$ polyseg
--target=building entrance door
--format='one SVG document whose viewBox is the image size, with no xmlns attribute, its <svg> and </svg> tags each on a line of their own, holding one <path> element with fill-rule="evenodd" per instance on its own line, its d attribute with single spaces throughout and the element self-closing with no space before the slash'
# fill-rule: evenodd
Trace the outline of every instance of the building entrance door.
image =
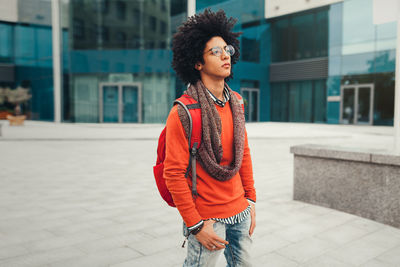
<svg viewBox="0 0 400 267">
<path fill-rule="evenodd" d="M 258 110 L 259 89 L 257 88 L 242 88 L 241 90 L 241 94 L 243 98 L 244 102 L 245 110 L 245 118 L 246 122 L 254 122 L 259 120 L 258 114 L 259 114 Z"/>
<path fill-rule="evenodd" d="M 374 88 L 374 84 L 358 84 L 356 85 L 349 85 L 341 86 L 341 94 L 340 117 L 340 124 L 360 124 L 373 125 L 373 104 Z"/>
<path fill-rule="evenodd" d="M 99 91 L 100 122 L 113 123 L 138 123 L 142 122 L 141 109 L 141 83 L 131 83 L 127 84 L 123 83 L 101 83 Z"/>
</svg>

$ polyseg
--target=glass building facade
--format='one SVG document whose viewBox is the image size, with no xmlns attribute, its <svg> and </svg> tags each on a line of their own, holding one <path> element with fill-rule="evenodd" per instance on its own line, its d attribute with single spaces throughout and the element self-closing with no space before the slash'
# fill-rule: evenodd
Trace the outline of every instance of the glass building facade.
<svg viewBox="0 0 400 267">
<path fill-rule="evenodd" d="M 270 110 L 268 106 L 262 104 L 269 100 L 268 65 L 270 54 L 268 49 L 269 45 L 269 32 L 270 28 L 264 18 L 264 0 L 251 0 L 247 1 L 227 0 L 212 1 L 206 0 L 196 0 L 196 13 L 203 12 L 205 8 L 209 8 L 213 11 L 224 10 L 227 15 L 237 19 L 233 32 L 243 32 L 239 38 L 240 42 L 240 59 L 237 64 L 233 67 L 234 73 L 234 79 L 229 81 L 229 86 L 234 90 L 239 92 L 243 96 L 245 107 L 245 116 L 247 122 L 265 121 L 269 120 Z"/>
<path fill-rule="evenodd" d="M 271 99 L 270 103 L 271 111 L 271 121 L 295 122 L 326 122 L 326 77 L 312 77 L 301 71 L 304 66 L 296 65 L 297 62 L 304 62 L 304 60 L 320 59 L 324 60 L 327 56 L 328 52 L 328 7 L 325 7 L 292 14 L 269 20 L 271 27 L 271 66 L 276 70 L 271 78 Z M 288 70 L 285 74 L 278 69 L 283 63 Z"/>
<path fill-rule="evenodd" d="M 394 103 L 394 80 L 396 45 L 396 22 L 374 26 L 372 19 L 372 0 L 345 0 L 311 9 L 265 19 L 265 0 L 197 0 L 195 13 L 201 12 L 206 8 L 216 11 L 220 9 L 238 20 L 233 31 L 242 32 L 240 38 L 240 60 L 234 67 L 234 77 L 229 83 L 231 88 L 241 93 L 245 101 L 246 121 L 308 122 L 315 123 L 393 125 Z M 61 113 L 63 122 L 114 123 L 164 123 L 173 102 L 184 90 L 185 86 L 177 77 L 171 67 L 172 56 L 171 47 L 172 38 L 178 27 L 187 18 L 188 0 L 59 0 L 61 29 Z M 10 0 L 16 15 L 11 19 L 0 12 L 0 89 L 24 87 L 30 90 L 32 98 L 21 106 L 28 119 L 50 121 L 55 121 L 54 103 L 52 26 L 51 0 Z M 12 110 L 13 106 L 0 96 L 0 110 Z"/>
<path fill-rule="evenodd" d="M 70 0 L 65 2 L 62 8 L 62 13 L 66 23 L 63 28 L 64 68 L 64 121 L 78 122 L 125 123 L 134 123 L 143 122 L 147 123 L 162 122 L 167 116 L 176 92 L 176 87 L 181 87 L 171 69 L 171 38 L 176 29 L 187 17 L 187 1 L 153 0 L 155 1 L 125 0 L 114 1 L 106 0 Z"/>
<path fill-rule="evenodd" d="M 330 5 L 329 16 L 329 73 L 327 83 L 328 100 L 327 105 L 327 123 L 393 125 L 394 109 L 394 95 L 396 32 L 396 22 L 374 25 L 372 14 L 373 0 L 352 0 Z"/>
<path fill-rule="evenodd" d="M 49 4 L 42 1 L 38 3 L 33 3 L 29 1 L 21 1 L 19 4 L 19 9 L 15 17 L 10 19 L 12 21 L 0 21 L 0 89 L 15 89 L 20 87 L 28 89 L 32 97 L 29 101 L 20 105 L 22 112 L 26 114 L 28 119 L 36 120 L 51 121 L 54 119 L 53 92 L 53 74 L 52 51 L 51 9 Z M 6 111 L 13 112 L 14 104 L 9 103 L 6 98 L 2 97 L 0 103 L 0 111 Z"/>
</svg>

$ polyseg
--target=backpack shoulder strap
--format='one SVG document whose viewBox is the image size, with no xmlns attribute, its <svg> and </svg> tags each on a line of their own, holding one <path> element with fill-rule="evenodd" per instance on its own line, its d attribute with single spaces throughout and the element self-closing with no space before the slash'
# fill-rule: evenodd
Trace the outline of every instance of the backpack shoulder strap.
<svg viewBox="0 0 400 267">
<path fill-rule="evenodd" d="M 188 115 L 189 121 L 189 134 L 188 138 L 189 144 L 189 148 L 193 147 L 196 142 L 197 144 L 197 148 L 199 148 L 201 143 L 202 129 L 201 108 L 199 103 L 191 97 L 187 95 L 182 95 L 182 96 L 174 101 L 174 104 L 178 104 L 182 106 Z"/>
<path fill-rule="evenodd" d="M 174 104 L 178 104 L 182 106 L 186 112 L 188 116 L 189 120 L 189 131 L 188 140 L 190 156 L 189 160 L 189 164 L 186 172 L 185 177 L 188 177 L 190 168 L 192 172 L 192 194 L 194 198 L 198 196 L 197 189 L 196 161 L 197 148 L 198 149 L 201 142 L 202 126 L 201 111 L 201 107 L 199 103 L 191 97 L 187 95 L 182 95 L 181 97 L 174 101 Z"/>
<path fill-rule="evenodd" d="M 239 101 L 239 102 L 241 105 L 244 112 L 244 101 L 241 95 L 235 91 L 232 90 L 232 91 L 235 95 Z"/>
</svg>

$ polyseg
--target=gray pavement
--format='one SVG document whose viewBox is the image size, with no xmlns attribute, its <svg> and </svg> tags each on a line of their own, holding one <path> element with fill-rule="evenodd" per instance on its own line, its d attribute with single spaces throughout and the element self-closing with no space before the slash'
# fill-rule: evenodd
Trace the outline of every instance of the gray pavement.
<svg viewBox="0 0 400 267">
<path fill-rule="evenodd" d="M 27 121 L 24 127 L 9 127 L 7 121 L 0 121 L 3 126 L 0 146 L 0 266 L 110 266 L 114 267 L 149 266 L 181 266 L 186 252 L 181 246 L 183 241 L 181 220 L 176 209 L 168 207 L 159 197 L 152 175 L 152 167 L 156 158 L 156 140 L 164 125 L 158 124 L 130 125 L 82 124 L 61 124 Z M 333 266 L 400 266 L 400 230 L 383 224 L 341 212 L 292 200 L 293 184 L 293 155 L 289 153 L 289 146 L 300 144 L 321 144 L 365 149 L 383 150 L 392 148 L 393 127 L 348 126 L 338 125 L 283 123 L 256 123 L 247 125 L 258 197 L 257 204 L 257 225 L 253 238 L 253 252 L 254 266 Z M 226 266 L 222 256 L 217 266 Z"/>
</svg>

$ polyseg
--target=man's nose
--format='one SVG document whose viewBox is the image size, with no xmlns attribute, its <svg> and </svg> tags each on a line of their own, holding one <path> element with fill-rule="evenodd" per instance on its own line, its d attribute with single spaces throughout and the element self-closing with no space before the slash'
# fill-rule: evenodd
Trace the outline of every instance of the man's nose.
<svg viewBox="0 0 400 267">
<path fill-rule="evenodd" d="M 223 59 L 230 57 L 230 56 L 226 50 L 224 49 L 222 49 L 222 54 L 221 55 Z"/>
</svg>

